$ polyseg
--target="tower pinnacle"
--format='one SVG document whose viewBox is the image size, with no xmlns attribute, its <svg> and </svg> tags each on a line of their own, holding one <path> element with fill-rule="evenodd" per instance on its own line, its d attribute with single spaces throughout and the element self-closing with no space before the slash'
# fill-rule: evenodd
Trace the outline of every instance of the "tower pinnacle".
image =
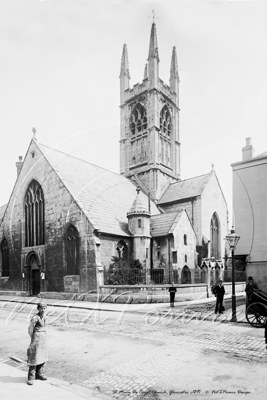
<svg viewBox="0 0 267 400">
<path fill-rule="evenodd" d="M 125 91 L 130 88 L 130 79 L 129 66 L 128 55 L 127 46 L 125 43 L 123 46 L 123 50 L 122 55 L 121 62 L 120 77 L 119 75 L 120 81 L 120 88 L 121 100 L 121 104 L 123 103 L 125 94 Z"/>
<path fill-rule="evenodd" d="M 177 78 L 179 79 L 178 71 L 178 67 L 177 56 L 176 47 L 174 46 L 173 48 L 171 62 L 170 74 L 170 78 Z"/>
<path fill-rule="evenodd" d="M 121 61 L 121 63 L 120 76 L 118 77 L 123 78 L 121 77 L 125 76 L 129 79 L 130 79 L 129 66 L 128 55 L 127 46 L 125 43 L 123 46 L 123 51 Z"/>
<path fill-rule="evenodd" d="M 158 45 L 157 40 L 156 25 L 154 21 L 153 21 L 151 29 L 150 40 L 149 49 L 148 60 L 151 58 L 156 58 L 159 62 Z"/>
</svg>

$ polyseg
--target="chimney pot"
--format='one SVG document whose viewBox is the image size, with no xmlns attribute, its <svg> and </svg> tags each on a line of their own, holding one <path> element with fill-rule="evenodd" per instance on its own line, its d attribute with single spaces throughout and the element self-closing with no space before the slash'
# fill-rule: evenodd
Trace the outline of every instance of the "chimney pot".
<svg viewBox="0 0 267 400">
<path fill-rule="evenodd" d="M 242 161 L 246 161 L 252 159 L 254 157 L 254 153 L 255 153 L 254 149 L 251 143 L 251 138 L 249 137 L 247 138 L 246 139 L 246 146 L 242 148 Z"/>
</svg>

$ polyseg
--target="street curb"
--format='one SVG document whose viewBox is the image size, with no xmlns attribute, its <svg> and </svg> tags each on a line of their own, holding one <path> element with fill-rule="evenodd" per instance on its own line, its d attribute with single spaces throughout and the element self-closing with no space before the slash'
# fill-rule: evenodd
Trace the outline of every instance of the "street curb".
<svg viewBox="0 0 267 400">
<path fill-rule="evenodd" d="M 71 383 L 66 381 L 55 378 L 48 378 L 48 382 L 52 385 L 57 387 L 74 393 L 78 395 L 87 399 L 87 400 L 93 398 L 106 400 L 110 400 L 110 397 L 103 393 L 94 391 L 93 390 L 80 385 L 74 384 Z"/>
</svg>

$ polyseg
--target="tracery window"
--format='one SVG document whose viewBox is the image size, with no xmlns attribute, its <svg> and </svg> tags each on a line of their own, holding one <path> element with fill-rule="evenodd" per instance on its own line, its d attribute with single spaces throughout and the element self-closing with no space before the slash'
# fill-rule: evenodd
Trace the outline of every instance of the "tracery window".
<svg viewBox="0 0 267 400">
<path fill-rule="evenodd" d="M 4 277 L 8 277 L 9 275 L 9 250 L 7 240 L 4 238 L 1 243 L 1 247 L 2 263 L 2 276 Z"/>
<path fill-rule="evenodd" d="M 214 257 L 217 261 L 220 257 L 220 227 L 218 218 L 216 212 L 214 212 L 211 219 L 210 231 L 211 241 L 210 250 L 211 248 L 211 257 Z"/>
<path fill-rule="evenodd" d="M 130 129 L 133 135 L 134 134 L 140 132 L 147 129 L 147 121 L 146 110 L 144 106 L 140 103 L 137 103 L 132 112 L 130 119 Z"/>
<path fill-rule="evenodd" d="M 67 275 L 79 275 L 80 272 L 79 267 L 79 236 L 78 231 L 75 226 L 71 225 L 69 225 L 67 229 L 66 236 L 66 251 L 67 271 Z"/>
<path fill-rule="evenodd" d="M 25 247 L 28 247 L 45 244 L 44 225 L 44 197 L 42 189 L 40 185 L 36 180 L 32 180 L 28 188 L 26 193 L 24 202 L 25 218 Z"/>
<path fill-rule="evenodd" d="M 120 240 L 117 245 L 116 248 L 116 249 L 118 253 L 119 258 L 123 259 L 127 259 L 127 244 L 122 240 Z"/>
<path fill-rule="evenodd" d="M 165 104 L 161 110 L 160 115 L 160 126 L 161 132 L 169 137 L 170 137 L 171 133 L 171 117 L 169 109 L 166 104 Z"/>
</svg>

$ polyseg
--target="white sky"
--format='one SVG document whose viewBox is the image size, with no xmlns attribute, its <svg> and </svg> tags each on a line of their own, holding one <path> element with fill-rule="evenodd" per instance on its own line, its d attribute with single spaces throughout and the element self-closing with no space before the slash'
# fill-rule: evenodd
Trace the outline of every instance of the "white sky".
<svg viewBox="0 0 267 400">
<path fill-rule="evenodd" d="M 1 155 L 0 159 L 1 179 L 0 205 L 7 203 L 16 179 L 16 162 L 21 154 L 24 158 L 32 136 L 32 128 L 37 127 L 37 141 L 119 173 L 119 138 L 120 134 L 119 83 L 120 65 L 123 43 L 127 43 L 129 56 L 131 85 L 142 81 L 148 50 L 153 8 L 155 8 L 160 61 L 160 76 L 168 85 L 172 47 L 176 46 L 177 50 L 180 80 L 180 135 L 181 139 L 182 179 L 208 173 L 213 163 L 231 211 L 231 196 L 232 176 L 230 164 L 241 159 L 241 149 L 245 144 L 245 138 L 250 136 L 257 154 L 267 151 L 267 22 L 267 2 L 263 1 L 185 0 L 159 2 L 129 1 L 122 2 L 65 0 L 0 0 L 0 109 Z"/>
</svg>

